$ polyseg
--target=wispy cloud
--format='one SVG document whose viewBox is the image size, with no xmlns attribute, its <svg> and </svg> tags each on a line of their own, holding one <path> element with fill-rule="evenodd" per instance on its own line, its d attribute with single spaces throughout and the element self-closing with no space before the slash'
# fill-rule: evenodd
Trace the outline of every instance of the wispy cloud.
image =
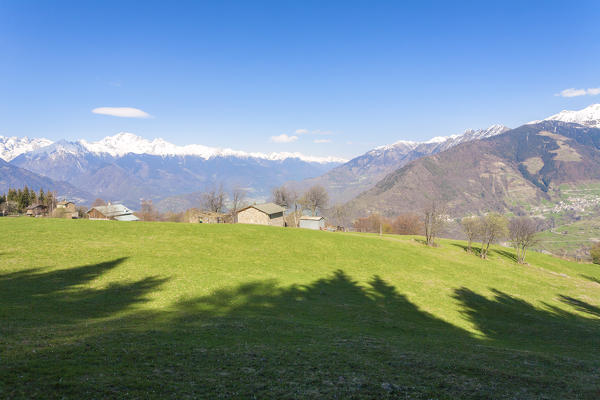
<svg viewBox="0 0 600 400">
<path fill-rule="evenodd" d="M 316 139 L 312 142 L 319 144 L 317 143 L 330 143 L 333 141 L 330 139 Z"/>
<path fill-rule="evenodd" d="M 290 143 L 296 141 L 298 138 L 298 136 L 292 135 L 293 136 L 289 136 L 286 134 L 282 134 L 277 136 L 272 136 L 270 137 L 270 141 L 276 143 Z"/>
<path fill-rule="evenodd" d="M 318 130 L 298 129 L 294 132 L 297 134 L 302 135 L 331 135 L 334 133 L 330 131 Z"/>
<path fill-rule="evenodd" d="M 585 89 L 585 88 L 580 89 L 570 88 L 564 90 L 554 95 L 556 96 L 565 97 L 569 98 L 574 97 L 590 95 L 592 96 L 600 94 L 600 87 L 598 88 L 589 88 Z"/>
<path fill-rule="evenodd" d="M 118 117 L 131 118 L 149 118 L 152 116 L 140 109 L 129 107 L 100 107 L 92 109 L 92 113 L 96 114 L 107 115 Z"/>
</svg>

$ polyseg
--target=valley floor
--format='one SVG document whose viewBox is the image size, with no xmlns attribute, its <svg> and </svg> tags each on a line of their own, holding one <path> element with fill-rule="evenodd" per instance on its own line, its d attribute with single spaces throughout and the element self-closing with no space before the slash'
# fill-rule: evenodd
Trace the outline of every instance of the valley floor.
<svg viewBox="0 0 600 400">
<path fill-rule="evenodd" d="M 529 265 L 516 265 L 512 249 L 496 247 L 487 261 L 465 252 L 463 241 L 442 241 L 440 248 L 426 248 L 419 238 L 349 234 L 254 226 L 11 218 L 0 218 L 0 398 L 421 398 L 594 399 L 600 396 L 600 266 L 574 263 L 535 253 L 528 255 Z"/>
</svg>

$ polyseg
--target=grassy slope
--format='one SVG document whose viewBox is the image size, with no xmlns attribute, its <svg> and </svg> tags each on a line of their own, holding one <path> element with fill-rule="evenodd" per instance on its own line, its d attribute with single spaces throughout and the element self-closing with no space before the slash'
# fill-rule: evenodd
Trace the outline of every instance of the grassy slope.
<svg viewBox="0 0 600 400">
<path fill-rule="evenodd" d="M 598 375 L 600 364 L 600 268 L 589 264 L 576 264 L 534 253 L 529 256 L 530 266 L 515 265 L 511 252 L 498 247 L 486 262 L 464 252 L 462 242 L 444 241 L 440 248 L 427 248 L 412 238 L 366 236 L 240 225 L 207 225 L 2 218 L 0 224 L 0 397 L 175 397 L 264 397 L 539 398 L 597 398 L 600 394 Z"/>
</svg>

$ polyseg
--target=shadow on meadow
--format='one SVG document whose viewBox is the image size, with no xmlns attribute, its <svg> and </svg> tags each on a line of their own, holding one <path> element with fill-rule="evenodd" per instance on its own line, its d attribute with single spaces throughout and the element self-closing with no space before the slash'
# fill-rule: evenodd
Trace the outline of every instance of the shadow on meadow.
<svg viewBox="0 0 600 400">
<path fill-rule="evenodd" d="M 494 248 L 489 249 L 489 255 L 497 254 L 498 255 L 512 261 L 517 262 L 517 258 L 514 252 L 506 250 Z M 481 243 L 477 242 L 473 242 L 471 249 L 471 253 L 475 256 L 479 257 L 481 254 Z M 459 243 L 452 243 L 453 246 L 460 248 L 466 252 L 468 248 L 466 245 Z"/>
<path fill-rule="evenodd" d="M 391 285 L 376 275 L 364 286 L 340 270 L 306 285 L 281 286 L 275 281 L 250 282 L 177 303 L 170 310 L 140 312 L 103 323 L 103 329 L 93 333 L 82 321 L 93 324 L 95 319 L 114 315 L 135 303 L 143 302 L 146 294 L 159 289 L 164 280 L 152 276 L 137 282 L 113 284 L 103 289 L 89 289 L 85 284 L 123 262 L 123 258 L 100 264 L 50 272 L 32 270 L 0 276 L 0 302 L 8 307 L 13 326 L 30 324 L 39 314 L 48 313 L 51 317 L 36 324 L 72 323 L 67 335 L 78 336 L 73 343 L 30 352 L 35 343 L 6 358 L 6 386 L 0 393 L 12 397 L 28 397 L 44 394 L 54 397 L 120 397 L 126 391 L 130 397 L 182 397 L 337 398 L 358 397 L 373 398 L 392 397 L 480 398 L 501 397 L 538 398 L 595 397 L 599 385 L 590 383 L 599 367 L 596 355 L 600 334 L 597 307 L 565 296 L 562 302 L 591 316 L 588 318 L 547 305 L 544 310 L 495 289 L 491 300 L 466 288 L 457 289 L 453 295 L 467 320 L 486 336 L 483 340 L 420 309 Z M 3 329 L 14 341 L 24 339 L 22 330 Z M 16 316 L 39 307 L 35 315 Z M 593 359 L 577 358 L 573 355 L 591 355 Z"/>
<path fill-rule="evenodd" d="M 72 323 L 83 320 L 92 320 L 96 318 L 108 317 L 134 304 L 145 301 L 144 296 L 159 287 L 166 280 L 155 277 L 148 277 L 136 282 L 112 283 L 102 288 L 90 288 L 89 283 L 124 262 L 127 258 L 119 258 L 114 260 L 90 265 L 58 270 L 46 271 L 42 268 L 19 271 L 0 275 L 0 298 L 5 318 L 27 321 L 31 324 L 60 323 Z"/>
<path fill-rule="evenodd" d="M 580 275 L 580 276 L 592 282 L 600 284 L 600 279 L 595 277 L 583 274 Z"/>
</svg>

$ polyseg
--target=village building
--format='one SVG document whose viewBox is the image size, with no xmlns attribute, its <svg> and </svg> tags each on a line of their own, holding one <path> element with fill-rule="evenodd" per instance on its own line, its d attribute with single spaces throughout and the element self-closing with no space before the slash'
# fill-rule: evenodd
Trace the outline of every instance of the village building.
<svg viewBox="0 0 600 400">
<path fill-rule="evenodd" d="M 184 221 L 191 223 L 209 223 L 207 224 L 225 223 L 230 222 L 231 218 L 226 214 L 208 211 L 205 211 L 193 208 L 186 211 L 184 215 Z"/>
<path fill-rule="evenodd" d="M 87 213 L 89 219 L 94 220 L 106 220 L 129 221 L 137 221 L 140 219 L 132 213 L 134 212 L 121 204 L 109 204 L 105 206 L 96 206 L 91 208 Z"/>
<path fill-rule="evenodd" d="M 301 216 L 299 222 L 299 227 L 301 228 L 317 230 L 321 230 L 325 229 L 325 218 L 322 216 Z"/>
<path fill-rule="evenodd" d="M 64 200 L 57 203 L 56 208 L 60 208 L 65 209 L 69 212 L 76 212 L 76 206 L 74 202 Z"/>
<path fill-rule="evenodd" d="M 253 224 L 277 226 L 285 226 L 284 215 L 285 209 L 277 204 L 271 203 L 266 203 L 262 204 L 257 204 L 251 205 L 240 210 L 237 214 L 237 222 L 244 224 Z"/>
<path fill-rule="evenodd" d="M 48 210 L 48 206 L 41 204 L 34 204 L 26 208 L 26 215 L 31 216 L 42 216 L 47 214 Z"/>
</svg>

